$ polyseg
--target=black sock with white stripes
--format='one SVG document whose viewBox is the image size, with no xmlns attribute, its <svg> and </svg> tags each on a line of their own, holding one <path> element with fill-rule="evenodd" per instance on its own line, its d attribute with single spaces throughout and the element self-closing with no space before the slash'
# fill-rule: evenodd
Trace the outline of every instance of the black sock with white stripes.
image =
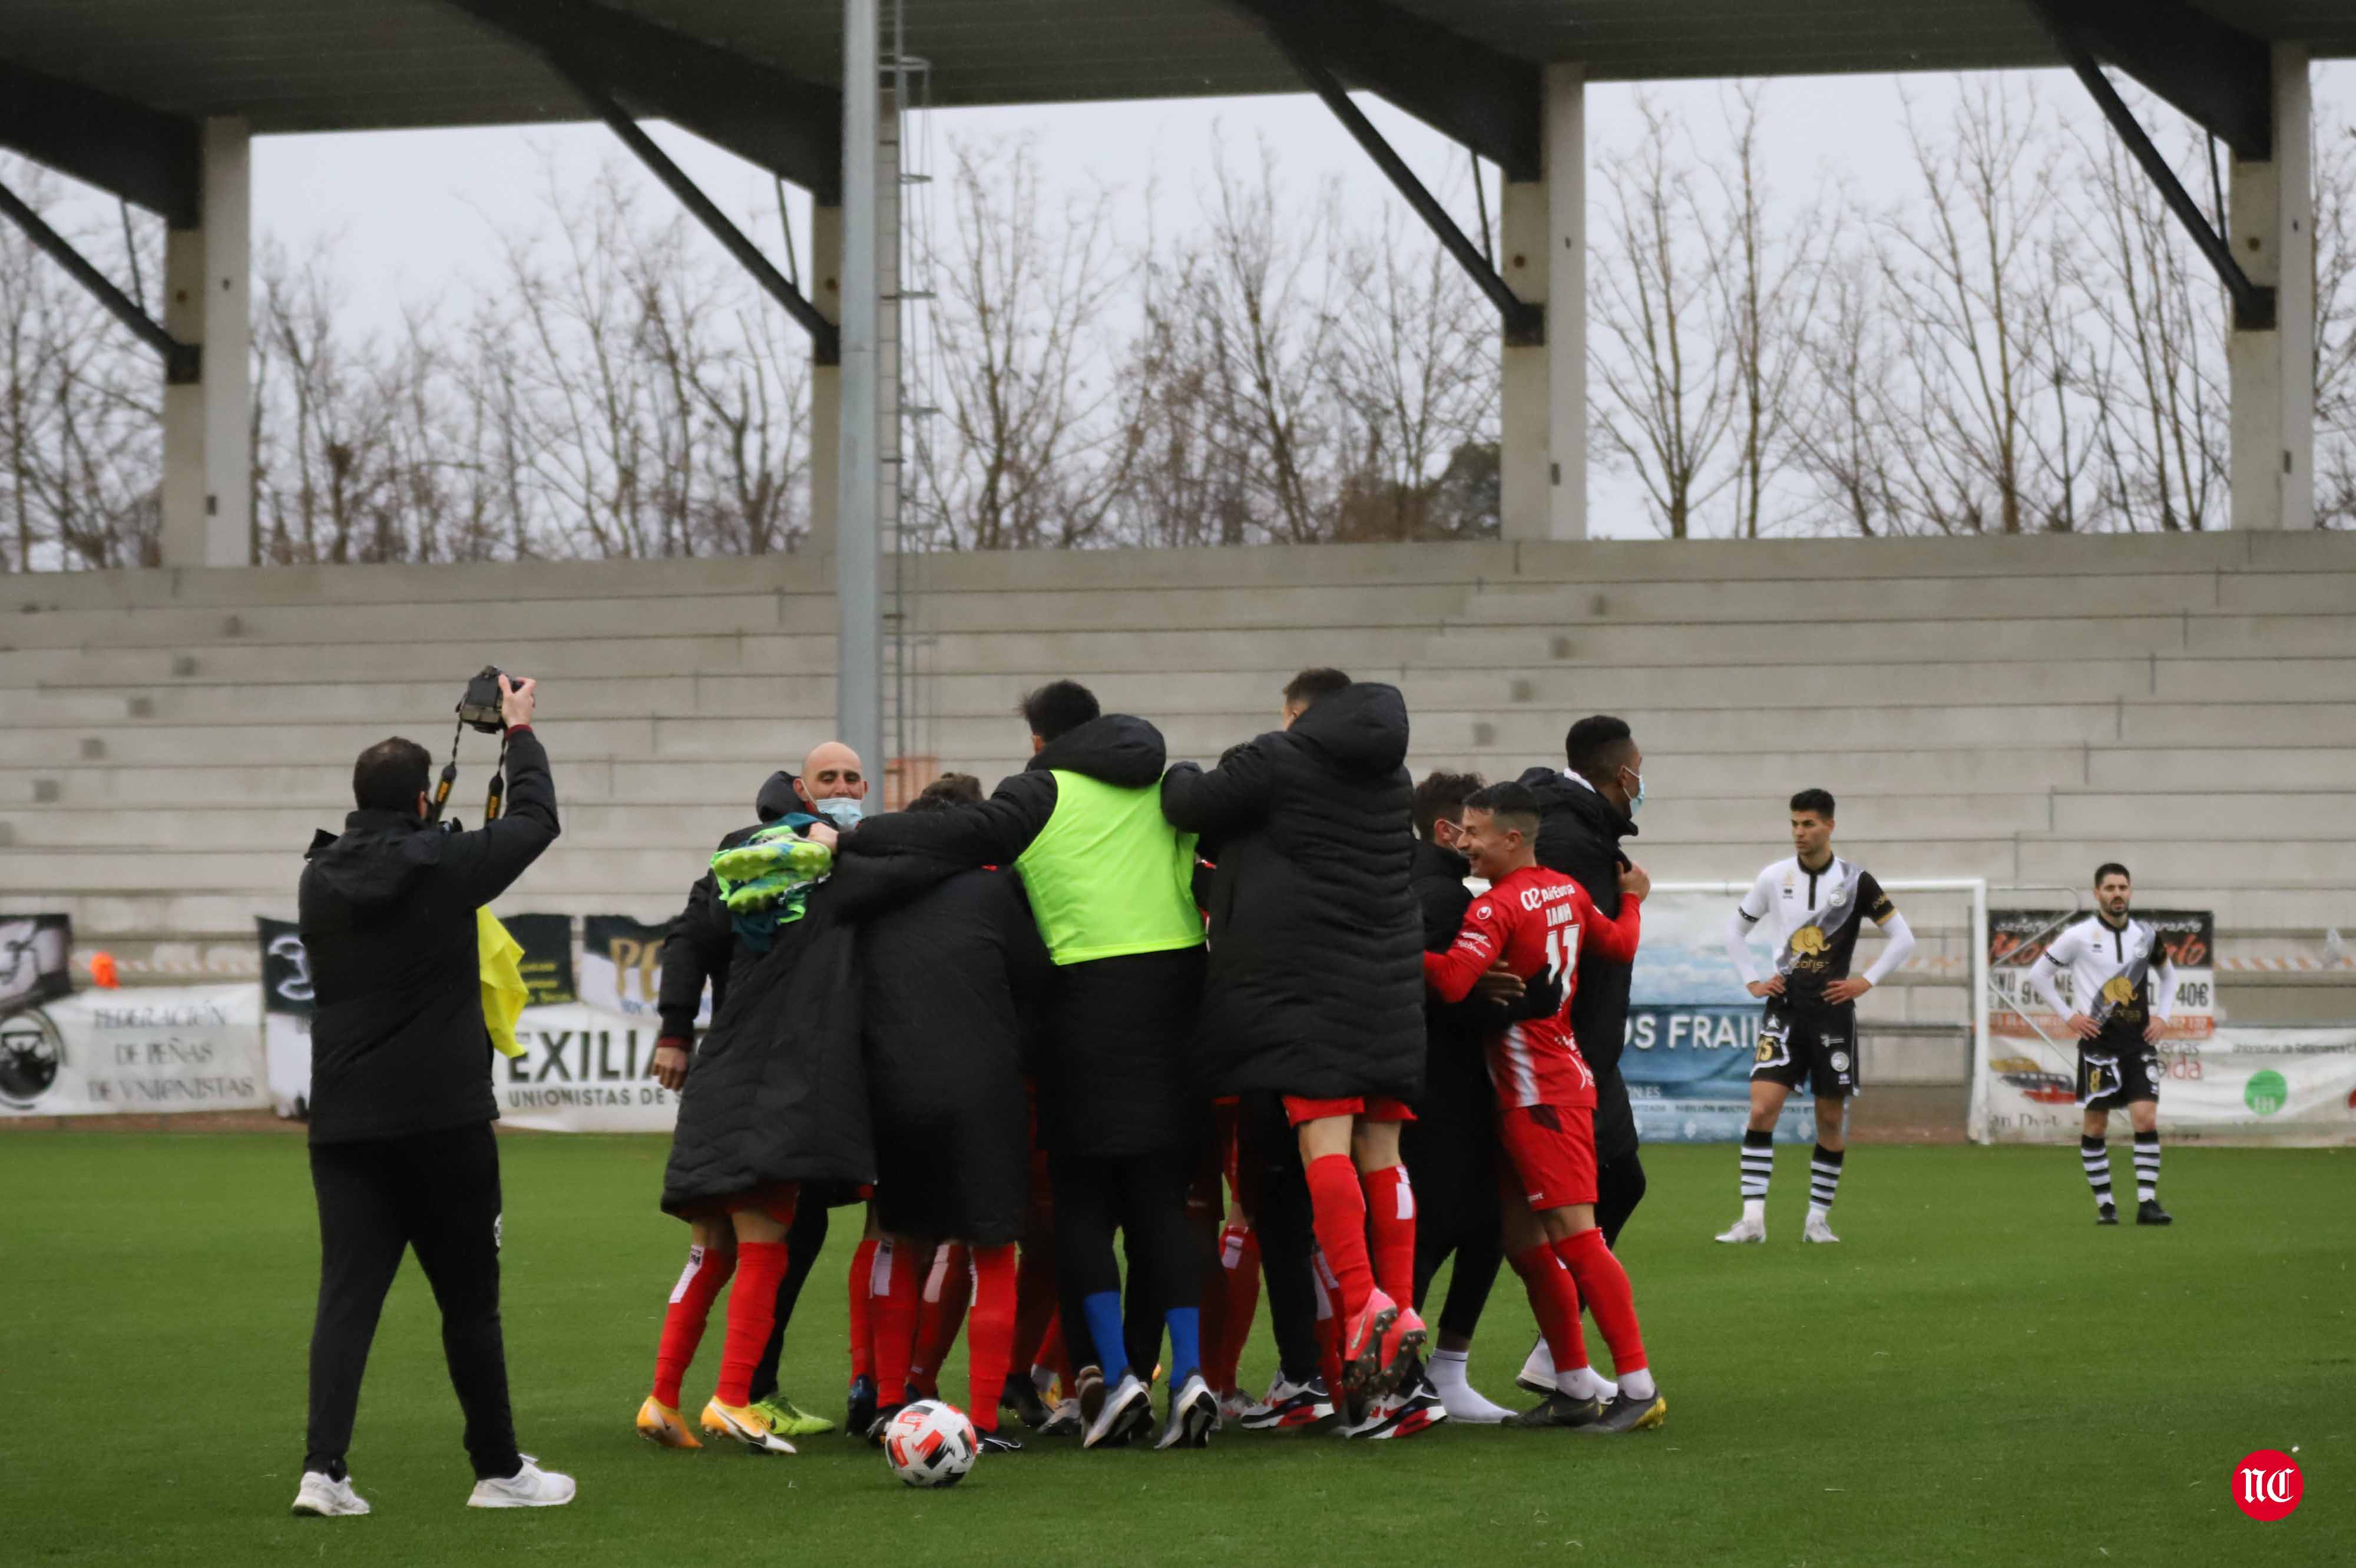
<svg viewBox="0 0 2356 1568">
<path fill-rule="evenodd" d="M 1842 1173 L 1845 1151 L 1828 1150 L 1819 1143 L 1814 1149 L 1811 1164 L 1810 1210 L 1812 1216 L 1826 1216 L 1836 1198 Z"/>
<path fill-rule="evenodd" d="M 2115 1206 L 2109 1162 L 2104 1139 L 2099 1136 L 2081 1136 L 2082 1166 L 2099 1208 L 2109 1208 Z"/>
<path fill-rule="evenodd" d="M 2156 1202 L 2161 1156 L 2159 1134 L 2155 1131 L 2134 1133 L 2134 1160 L 2138 1202 Z"/>
<path fill-rule="evenodd" d="M 1772 1131 L 1745 1130 L 1740 1153 L 1740 1195 L 1743 1200 L 1746 1218 L 1762 1217 L 1771 1181 L 1773 1154 Z"/>
</svg>

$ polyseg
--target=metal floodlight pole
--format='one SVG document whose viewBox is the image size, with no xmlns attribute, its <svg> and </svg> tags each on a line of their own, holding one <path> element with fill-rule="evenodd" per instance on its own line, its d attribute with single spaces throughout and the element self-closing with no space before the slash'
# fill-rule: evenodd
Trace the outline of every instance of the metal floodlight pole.
<svg viewBox="0 0 2356 1568">
<path fill-rule="evenodd" d="M 882 777 L 890 759 L 884 756 L 880 508 L 881 458 L 879 222 L 880 60 L 878 0 L 844 0 L 842 263 L 841 270 L 841 412 L 835 555 L 838 617 L 837 705 L 839 737 L 858 752 L 870 778 Z"/>
</svg>

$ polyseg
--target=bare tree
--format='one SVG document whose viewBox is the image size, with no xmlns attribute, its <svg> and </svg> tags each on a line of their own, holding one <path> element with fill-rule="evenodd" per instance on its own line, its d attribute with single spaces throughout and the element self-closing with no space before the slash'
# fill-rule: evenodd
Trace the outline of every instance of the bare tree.
<svg viewBox="0 0 2356 1568">
<path fill-rule="evenodd" d="M 1590 351 L 1602 389 L 1594 417 L 1607 456 L 1638 476 L 1659 532 L 1673 539 L 1690 536 L 1705 506 L 1736 478 L 1736 470 L 1719 459 L 1734 417 L 1738 375 L 1734 349 L 1720 321 L 1714 318 L 1713 236 L 1697 200 L 1687 155 L 1658 105 L 1640 94 L 1636 103 L 1644 129 L 1633 146 L 1603 160 L 1606 215 L 1590 273 L 1590 310 L 1603 352 Z"/>
</svg>

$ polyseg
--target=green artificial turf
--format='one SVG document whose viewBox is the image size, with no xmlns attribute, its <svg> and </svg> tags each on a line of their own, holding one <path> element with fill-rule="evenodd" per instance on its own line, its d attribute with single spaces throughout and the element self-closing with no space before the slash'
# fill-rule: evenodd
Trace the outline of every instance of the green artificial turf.
<svg viewBox="0 0 2356 1568">
<path fill-rule="evenodd" d="M 568 1509 L 484 1513 L 460 1507 L 470 1482 L 423 1278 L 405 1266 L 380 1329 L 350 1463 L 374 1516 L 348 1521 L 288 1518 L 300 1466 L 316 1245 L 303 1144 L 289 1136 L 28 1133 L 0 1137 L 0 1562 L 623 1563 L 1068 1563 L 1749 1564 L 2350 1563 L 2356 1560 L 2356 1155 L 2171 1148 L 2164 1189 L 2179 1219 L 2173 1230 L 2097 1230 L 2072 1149 L 1862 1148 L 1850 1158 L 1835 1249 L 1799 1246 L 1804 1152 L 1782 1151 L 1767 1247 L 1721 1248 L 1708 1240 L 1736 1211 L 1731 1148 L 1648 1149 L 1651 1194 L 1622 1244 L 1670 1413 L 1665 1430 L 1622 1440 L 1450 1426 L 1404 1443 L 1234 1434 L 1202 1454 L 1081 1453 L 1069 1442 L 984 1459 L 963 1487 L 933 1494 L 903 1489 L 865 1445 L 820 1437 L 794 1457 L 653 1452 L 630 1429 L 686 1233 L 654 1209 L 664 1145 L 645 1137 L 505 1139 L 507 1345 L 522 1444 L 581 1482 Z M 788 1345 L 787 1388 L 807 1406 L 840 1416 L 846 1263 L 858 1227 L 843 1210 Z M 2245 1520 L 2227 1495 L 2235 1461 L 2265 1447 L 2295 1450 L 2307 1477 L 2304 1506 L 2280 1524 Z M 1491 1396 L 1524 1404 L 1509 1384 L 1533 1331 L 1511 1274 L 1494 1296 L 1472 1367 Z M 710 1391 L 718 1316 L 687 1386 L 691 1412 Z M 1263 1312 L 1244 1376 L 1258 1384 L 1272 1369 Z M 961 1349 L 944 1391 L 962 1393 Z"/>
</svg>

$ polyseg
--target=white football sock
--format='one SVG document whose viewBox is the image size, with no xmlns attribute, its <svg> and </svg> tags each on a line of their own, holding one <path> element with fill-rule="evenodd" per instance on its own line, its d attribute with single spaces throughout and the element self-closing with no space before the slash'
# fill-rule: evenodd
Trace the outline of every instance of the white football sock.
<svg viewBox="0 0 2356 1568">
<path fill-rule="evenodd" d="M 1743 1202 L 1742 1219 L 1747 1222 L 1754 1222 L 1763 1224 L 1764 1219 L 1765 1202 L 1764 1198 L 1745 1198 Z"/>
<path fill-rule="evenodd" d="M 1632 1399 L 1642 1401 L 1649 1401 L 1657 1396 L 1657 1390 L 1649 1369 L 1638 1369 L 1622 1373 L 1619 1380 L 1620 1390 Z"/>
<path fill-rule="evenodd" d="M 1601 1380 L 1590 1365 L 1569 1370 L 1558 1370 L 1556 1377 L 1557 1389 L 1568 1397 L 1580 1401 L 1604 1398 L 1601 1391 Z"/>
</svg>

